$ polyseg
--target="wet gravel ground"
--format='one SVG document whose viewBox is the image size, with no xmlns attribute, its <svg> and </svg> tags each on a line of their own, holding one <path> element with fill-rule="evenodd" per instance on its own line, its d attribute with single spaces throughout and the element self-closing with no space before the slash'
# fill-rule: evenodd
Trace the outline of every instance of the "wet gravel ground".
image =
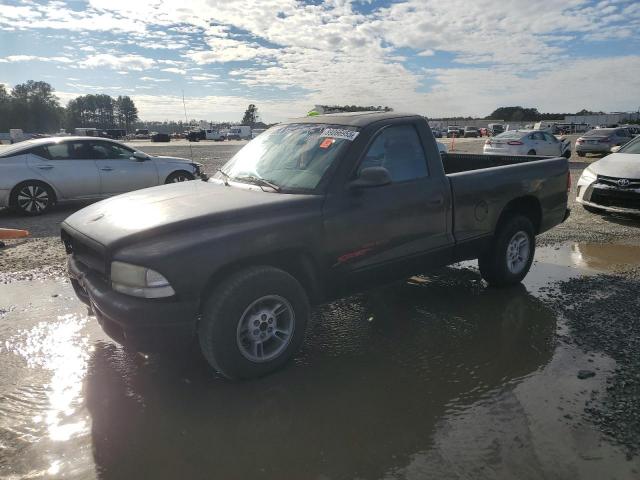
<svg viewBox="0 0 640 480">
<path fill-rule="evenodd" d="M 500 291 L 488 290 L 478 276 L 474 262 L 455 272 L 445 269 L 407 286 L 389 287 L 317 308 L 304 350 L 291 367 L 269 379 L 239 387 L 214 382 L 198 367 L 189 374 L 145 367 L 103 336 L 93 319 L 86 319 L 64 279 L 64 252 L 59 239 L 59 223 L 83 204 L 60 206 L 44 217 L 25 218 L 0 210 L 0 226 L 29 229 L 33 237 L 9 242 L 0 252 L 0 289 L 0 314 L 0 355 L 5 369 L 0 378 L 0 477 L 14 478 L 29 473 L 28 435 L 36 435 L 26 413 L 24 431 L 4 425 L 22 405 L 21 388 L 34 373 L 24 374 L 9 346 L 14 345 L 27 361 L 42 354 L 30 332 L 50 328 L 46 310 L 55 304 L 62 328 L 48 333 L 45 351 L 68 366 L 78 365 L 78 374 L 63 385 L 67 393 L 85 381 L 90 418 L 80 410 L 73 414 L 93 422 L 89 438 L 78 437 L 67 455 L 85 451 L 93 441 L 97 476 L 114 479 L 145 468 L 149 441 L 157 450 L 155 458 L 169 458 L 169 470 L 151 468 L 157 478 L 187 472 L 196 476 L 203 465 L 202 445 L 211 441 L 230 460 L 206 465 L 207 471 L 224 473 L 225 478 L 243 478 L 261 473 L 267 478 L 301 477 L 311 472 L 320 478 L 544 478 L 640 478 L 640 228 L 639 218 L 589 214 L 571 196 L 569 221 L 538 237 L 538 260 L 523 289 Z M 238 150 L 242 143 L 139 145 L 147 153 L 192 157 L 212 173 Z M 266 449 L 254 463 L 238 466 L 231 445 L 244 445 L 254 432 L 274 436 L 281 445 L 300 437 L 308 447 L 294 455 L 248 440 L 252 452 Z M 60 332 L 69 332 L 71 343 L 84 328 L 90 331 L 68 356 L 55 356 L 57 342 L 67 342 Z M 21 289 L 23 284 L 34 298 L 7 303 L 2 296 Z M 483 144 L 476 140 L 457 140 L 456 150 L 478 152 Z M 290 469 L 272 471 L 263 466 L 282 454 Z M 574 162 L 571 169 L 574 187 L 585 164 Z M 217 434 L 221 424 L 224 431 L 238 429 L 232 438 Z M 45 377 L 33 394 L 47 389 Z M 62 448 L 48 447 L 46 459 Z M 253 404 L 265 392 L 271 400 Z M 176 451 L 176 436 L 187 443 Z M 175 463 L 180 455 L 192 463 Z M 180 390 L 185 404 L 174 395 Z"/>
<path fill-rule="evenodd" d="M 637 267 L 620 275 L 600 275 L 566 281 L 552 287 L 554 300 L 552 304 L 565 317 L 570 330 L 557 340 L 575 345 L 587 352 L 603 353 L 615 360 L 616 366 L 612 374 L 607 376 L 605 392 L 593 391 L 584 406 L 584 417 L 598 426 L 602 433 L 625 448 L 629 459 L 640 454 L 640 298 L 637 294 L 640 289 L 640 272 Z M 591 367 L 579 372 L 579 376 L 583 378 L 599 374 Z"/>
</svg>

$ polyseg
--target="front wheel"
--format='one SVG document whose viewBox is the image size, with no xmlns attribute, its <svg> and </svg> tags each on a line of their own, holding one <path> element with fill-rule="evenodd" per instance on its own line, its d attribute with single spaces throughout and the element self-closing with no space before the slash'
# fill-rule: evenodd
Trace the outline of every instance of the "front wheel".
<svg viewBox="0 0 640 480">
<path fill-rule="evenodd" d="M 502 222 L 497 231 L 490 249 L 481 256 L 478 261 L 480 271 L 482 276 L 491 286 L 502 287 L 520 283 L 528 273 L 534 258 L 535 250 L 535 236 L 533 224 L 530 219 L 522 215 L 514 215 Z"/>
<path fill-rule="evenodd" d="M 168 176 L 165 182 L 167 184 L 172 183 L 176 183 L 194 180 L 195 179 L 194 175 L 188 172 L 184 171 L 177 171 L 179 172 L 174 172 Z"/>
<path fill-rule="evenodd" d="M 229 379 L 245 379 L 263 376 L 277 369 L 287 362 L 302 344 L 310 309 L 308 298 L 303 288 L 295 278 L 280 269 L 268 266 L 257 266 L 241 270 L 232 275 L 210 294 L 205 301 L 198 330 L 200 348 L 205 358 L 212 367 Z"/>
</svg>

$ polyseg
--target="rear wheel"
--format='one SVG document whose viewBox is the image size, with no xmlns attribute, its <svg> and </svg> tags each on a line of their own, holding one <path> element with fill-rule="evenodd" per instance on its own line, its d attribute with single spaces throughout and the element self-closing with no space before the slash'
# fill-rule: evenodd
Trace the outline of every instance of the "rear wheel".
<svg viewBox="0 0 640 480">
<path fill-rule="evenodd" d="M 259 266 L 240 270 L 231 276 L 206 299 L 198 332 L 201 351 L 210 365 L 229 379 L 243 379 L 263 376 L 281 367 L 299 348 L 303 340 L 310 309 L 307 294 L 294 277 L 279 269 L 267 266 Z"/>
<path fill-rule="evenodd" d="M 530 219 L 522 215 L 513 215 L 502 221 L 495 235 L 491 248 L 480 257 L 478 261 L 481 275 L 491 286 L 502 287 L 516 284 L 521 282 L 527 274 L 531 266 L 535 252 L 535 236 L 533 224 Z"/>
<path fill-rule="evenodd" d="M 170 174 L 167 178 L 165 182 L 167 184 L 172 183 L 176 183 L 194 180 L 195 179 L 194 175 L 188 172 L 184 171 L 178 171 Z"/>
<path fill-rule="evenodd" d="M 24 215 L 34 216 L 42 214 L 49 210 L 55 202 L 55 193 L 51 187 L 44 183 L 36 181 L 27 181 L 15 187 L 11 195 L 11 205 Z"/>
<path fill-rule="evenodd" d="M 536 155 L 536 151 L 532 149 L 533 150 L 528 150 L 530 151 L 526 154 L 530 156 L 534 156 Z"/>
<path fill-rule="evenodd" d="M 585 157 L 586 154 L 583 152 L 577 152 L 578 157 Z"/>
</svg>

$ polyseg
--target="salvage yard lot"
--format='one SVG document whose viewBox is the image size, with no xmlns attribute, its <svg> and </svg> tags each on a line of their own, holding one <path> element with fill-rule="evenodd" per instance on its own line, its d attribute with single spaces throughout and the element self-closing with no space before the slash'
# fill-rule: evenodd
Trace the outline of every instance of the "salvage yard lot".
<svg viewBox="0 0 640 480">
<path fill-rule="evenodd" d="M 144 471 L 149 478 L 198 477 L 204 470 L 223 478 L 405 478 L 410 477 L 449 478 L 451 472 L 475 472 L 474 478 L 634 478 L 640 470 L 640 380 L 640 326 L 637 313 L 640 309 L 640 219 L 589 214 L 576 204 L 572 192 L 569 205 L 573 213 L 566 222 L 539 237 L 536 262 L 524 285 L 506 290 L 486 288 L 472 262 L 315 308 L 303 351 L 283 371 L 253 382 L 232 384 L 210 375 L 199 358 L 190 363 L 170 363 L 131 354 L 108 339 L 76 298 L 65 276 L 65 254 L 59 238 L 59 222 L 85 204 L 64 205 L 41 217 L 27 218 L 0 210 L 0 227 L 30 229 L 31 239 L 11 241 L 0 253 L 0 359 L 6 370 L 0 377 L 0 411 L 12 412 L 0 418 L 0 428 L 9 445 L 23 445 L 3 451 L 7 462 L 0 461 L 0 475 L 23 476 L 23 465 L 46 470 L 51 449 L 69 460 L 61 469 L 86 479 L 107 471 L 105 478 L 131 478 Z M 203 163 L 211 175 L 246 142 L 155 143 L 131 142 L 146 153 L 187 157 Z M 481 153 L 483 139 L 455 139 L 455 151 Z M 573 190 L 585 163 L 572 160 Z M 149 447 L 162 462 L 145 462 Z M 27 391 L 34 402 L 14 404 Z M 42 416 L 50 423 L 32 423 Z"/>
</svg>

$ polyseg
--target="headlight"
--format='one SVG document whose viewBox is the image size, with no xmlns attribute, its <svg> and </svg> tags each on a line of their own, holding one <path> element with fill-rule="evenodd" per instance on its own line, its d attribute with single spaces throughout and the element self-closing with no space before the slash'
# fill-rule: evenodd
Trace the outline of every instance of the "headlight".
<svg viewBox="0 0 640 480">
<path fill-rule="evenodd" d="M 143 267 L 117 261 L 111 262 L 111 280 L 113 290 L 129 295 L 144 298 L 156 298 L 169 297 L 175 295 L 175 292 L 166 278 L 156 271 Z"/>
<path fill-rule="evenodd" d="M 582 181 L 588 182 L 592 182 L 596 180 L 597 179 L 597 175 L 592 171 L 588 168 L 586 168 L 583 172 L 580 179 Z"/>
<path fill-rule="evenodd" d="M 190 165 L 194 168 L 194 172 L 196 175 L 200 175 L 202 173 L 203 169 L 202 170 L 203 164 L 195 162 L 194 162 Z"/>
</svg>

